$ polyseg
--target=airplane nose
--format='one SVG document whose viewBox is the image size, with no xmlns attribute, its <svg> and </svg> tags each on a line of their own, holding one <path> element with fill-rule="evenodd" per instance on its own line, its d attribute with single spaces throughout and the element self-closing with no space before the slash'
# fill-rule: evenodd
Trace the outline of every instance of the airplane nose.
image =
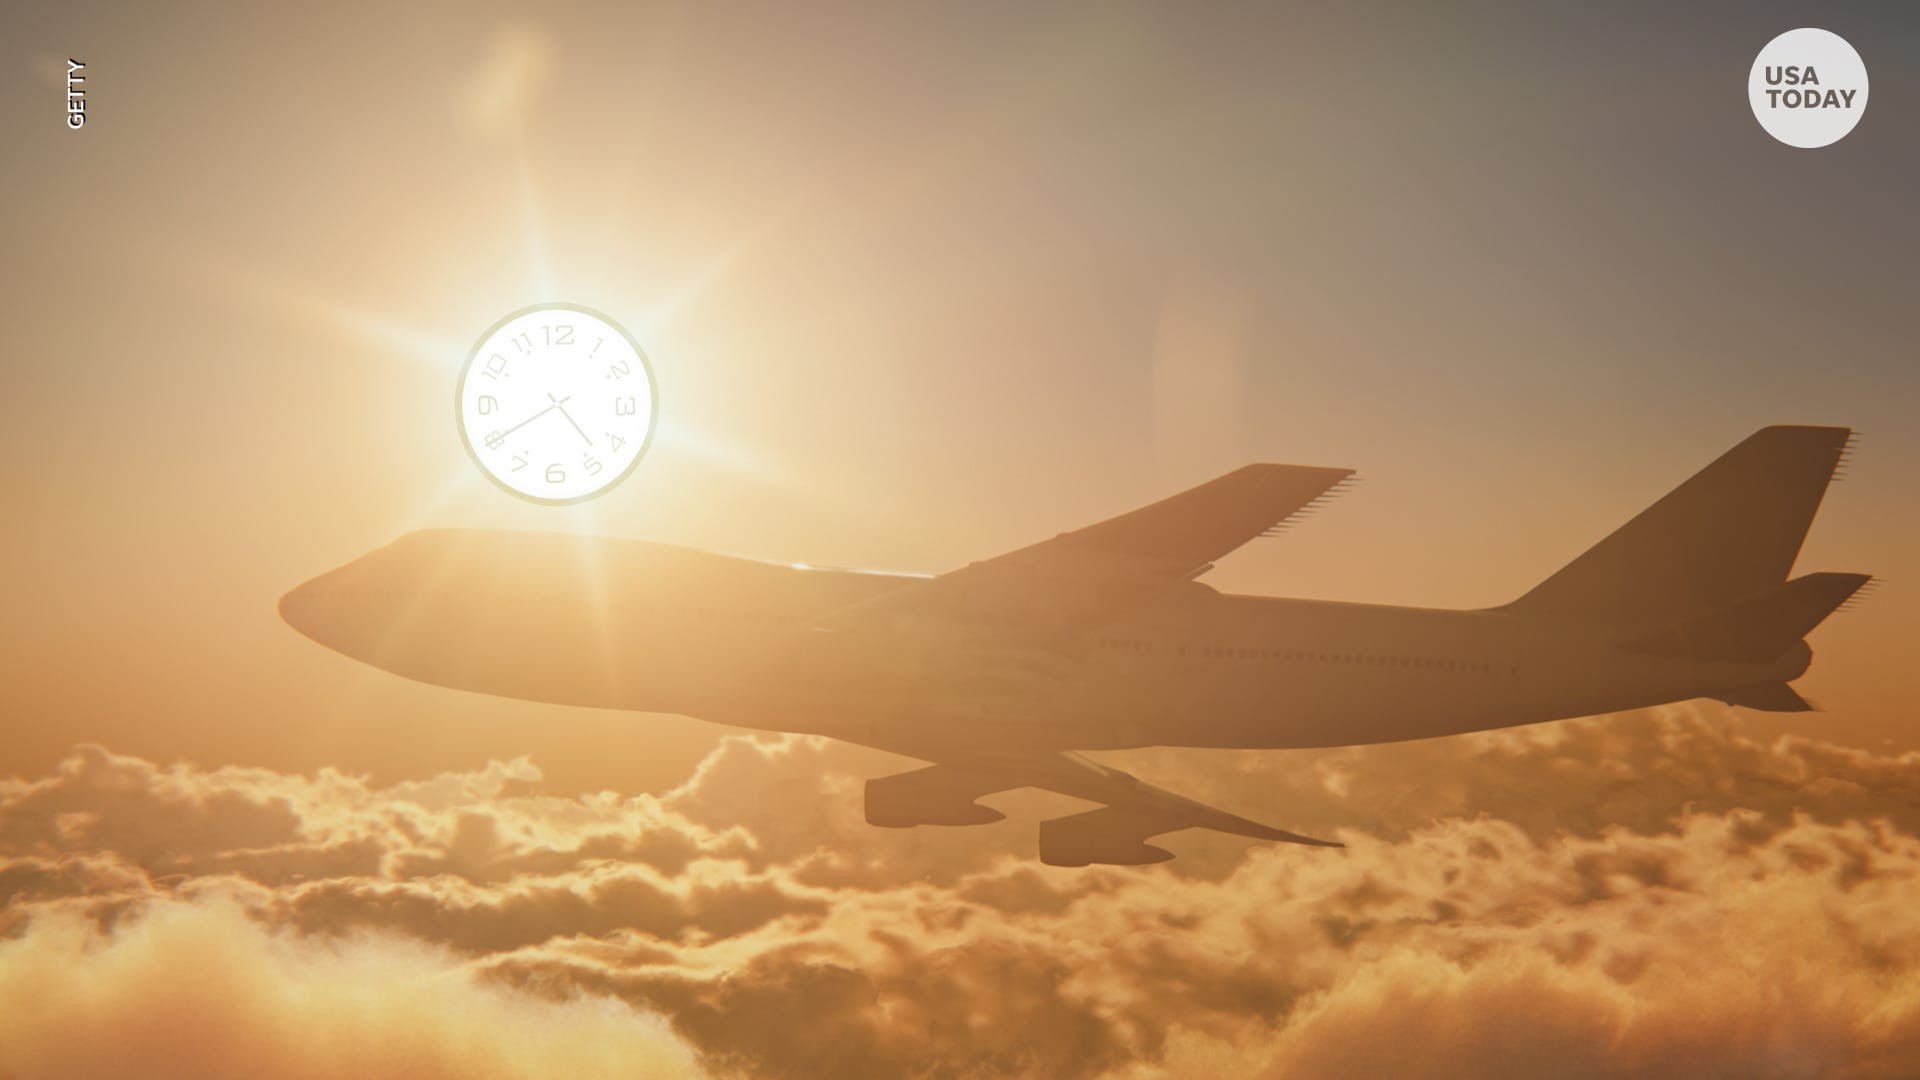
<svg viewBox="0 0 1920 1080">
<path fill-rule="evenodd" d="M 337 616 L 341 570 L 335 570 L 300 584 L 280 597 L 277 607 L 281 619 L 291 627 L 320 642 L 324 624 Z"/>
<path fill-rule="evenodd" d="M 312 612 L 315 588 L 313 580 L 297 586 L 280 597 L 277 606 L 278 613 L 281 619 L 290 626 L 304 632 L 307 621 Z"/>
</svg>

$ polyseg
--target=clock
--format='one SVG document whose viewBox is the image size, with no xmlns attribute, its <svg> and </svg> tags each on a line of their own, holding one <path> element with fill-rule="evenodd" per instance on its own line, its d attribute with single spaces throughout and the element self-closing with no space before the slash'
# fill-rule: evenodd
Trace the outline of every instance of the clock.
<svg viewBox="0 0 1920 1080">
<path fill-rule="evenodd" d="M 658 413 L 653 376 L 645 354 L 628 333 L 608 316 L 578 305 L 552 303 L 525 308 L 500 320 L 479 339 L 462 368 L 456 388 L 456 417 L 462 440 L 475 463 L 500 487 L 530 501 L 552 505 L 574 503 L 602 494 L 630 474 L 647 448 Z"/>
</svg>

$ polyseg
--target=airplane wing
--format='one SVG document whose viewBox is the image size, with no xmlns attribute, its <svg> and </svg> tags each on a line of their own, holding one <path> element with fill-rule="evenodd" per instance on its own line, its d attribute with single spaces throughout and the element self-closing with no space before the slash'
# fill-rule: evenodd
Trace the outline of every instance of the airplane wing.
<svg viewBox="0 0 1920 1080">
<path fill-rule="evenodd" d="M 872 824 L 885 827 L 980 824 L 999 820 L 1005 815 L 974 801 L 985 795 L 1021 787 L 1033 787 L 1107 804 L 1099 809 L 1041 822 L 1039 837 L 1040 859 L 1051 866 L 1083 866 L 1091 864 L 1138 865 L 1165 861 L 1174 855 L 1144 841 L 1161 834 L 1195 826 L 1264 840 L 1333 847 L 1345 845 L 1280 830 L 1189 799 L 1074 752 L 1045 752 L 959 758 L 910 772 L 871 780 L 866 784 L 866 818 Z"/>
<path fill-rule="evenodd" d="M 842 609 L 818 620 L 820 629 L 881 628 L 922 615 L 1041 631 L 1073 628 L 1183 590 L 1206 590 L 1193 580 L 1223 556 L 1255 537 L 1280 531 L 1337 492 L 1354 473 L 1346 469 L 1254 464 L 1139 509 Z M 1001 819 L 1000 812 L 974 801 L 990 793 L 1031 786 L 1105 804 L 1102 808 L 1041 823 L 1041 860 L 1052 865 L 1143 864 L 1169 860 L 1171 853 L 1144 842 L 1163 833 L 1196 826 L 1259 839 L 1323 846 L 1341 845 L 1280 830 L 1186 798 L 1070 751 L 1022 751 L 1000 754 L 882 746 L 938 762 L 930 767 L 867 782 L 866 811 L 870 824 L 893 827 L 977 824 Z"/>
<path fill-rule="evenodd" d="M 988 622 L 1019 622 L 1034 626 L 1059 626 L 1108 615 L 1170 591 L 1187 588 L 1218 559 L 1258 536 L 1279 533 L 1340 491 L 1354 474 L 1350 469 L 1254 463 L 1150 505 L 826 615 L 822 627 L 854 625 L 887 615 L 935 610 Z"/>
<path fill-rule="evenodd" d="M 1120 558 L 1169 577 L 1191 578 L 1205 572 L 1216 560 L 1258 536 L 1275 534 L 1332 495 L 1353 476 L 1354 470 L 1254 463 L 1147 506 L 1017 551 L 995 560 L 1047 561 L 1066 555 L 1094 553 Z"/>
</svg>

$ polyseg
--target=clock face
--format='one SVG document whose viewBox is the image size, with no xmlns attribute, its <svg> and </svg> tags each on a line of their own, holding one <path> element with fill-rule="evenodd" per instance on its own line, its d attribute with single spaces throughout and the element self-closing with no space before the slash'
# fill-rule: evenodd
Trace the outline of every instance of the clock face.
<svg viewBox="0 0 1920 1080">
<path fill-rule="evenodd" d="M 633 469 L 648 445 L 657 411 L 653 380 L 645 355 L 625 331 L 608 317 L 580 306 L 553 304 L 524 309 L 503 319 L 481 338 L 462 369 L 457 389 L 457 416 L 461 435 L 472 458 L 496 483 L 512 493 L 539 503 L 562 504 L 588 499 L 611 488 Z"/>
</svg>

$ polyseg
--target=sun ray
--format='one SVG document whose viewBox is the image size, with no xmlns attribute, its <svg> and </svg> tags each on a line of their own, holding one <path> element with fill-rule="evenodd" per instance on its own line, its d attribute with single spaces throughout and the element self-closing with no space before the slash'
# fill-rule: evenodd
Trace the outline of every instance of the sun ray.
<svg viewBox="0 0 1920 1080">
<path fill-rule="evenodd" d="M 665 451 L 685 455 L 703 466 L 745 478 L 763 485 L 792 489 L 805 486 L 794 472 L 776 460 L 748 453 L 737 444 L 724 440 L 686 420 L 679 420 L 671 424 L 663 423 L 655 433 L 653 452 Z"/>
<path fill-rule="evenodd" d="M 515 154 L 517 174 L 519 211 L 525 248 L 524 259 L 529 278 L 528 286 L 535 301 L 542 302 L 561 299 L 556 293 L 537 185 L 534 178 L 525 138 L 517 141 Z"/>
<path fill-rule="evenodd" d="M 455 372 L 469 344 L 449 338 L 382 312 L 330 297 L 315 286 L 253 264 L 245 264 L 220 252 L 194 249 L 194 245 L 182 242 L 169 246 L 180 254 L 168 271 L 177 274 L 183 269 L 224 298 L 249 297 L 275 310 L 344 331 L 380 349 L 383 354 L 403 356 L 435 371 Z"/>
<path fill-rule="evenodd" d="M 313 297 L 308 299 L 308 305 L 332 323 L 388 350 L 421 362 L 436 370 L 456 371 L 458 364 L 464 357 L 467 346 L 452 339 L 438 336 L 382 313 Z"/>
<path fill-rule="evenodd" d="M 587 591 L 597 632 L 593 637 L 599 648 L 598 658 L 606 685 L 613 687 L 620 685 L 620 674 L 610 621 L 611 600 L 605 581 L 605 568 L 601 555 L 604 547 L 598 542 L 600 530 L 594 501 L 589 501 L 575 506 L 576 539 L 579 555 L 587 583 Z"/>
<path fill-rule="evenodd" d="M 634 321 L 636 333 L 645 338 L 656 338 L 667 328 L 686 305 L 703 295 L 730 272 L 739 258 L 752 247 L 756 238 L 749 234 L 724 248 L 719 255 L 708 261 L 671 293 L 654 301 L 639 312 Z"/>
</svg>

